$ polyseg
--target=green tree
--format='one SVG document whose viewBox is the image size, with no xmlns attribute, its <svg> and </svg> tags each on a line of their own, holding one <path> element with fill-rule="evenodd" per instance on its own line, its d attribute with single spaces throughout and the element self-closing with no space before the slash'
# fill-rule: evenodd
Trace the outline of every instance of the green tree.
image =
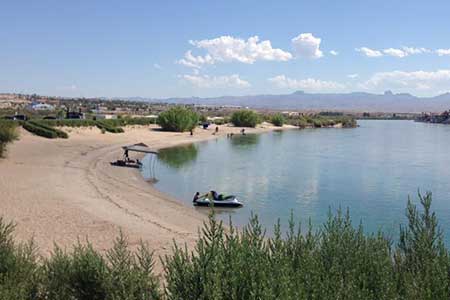
<svg viewBox="0 0 450 300">
<path fill-rule="evenodd" d="M 257 124 L 261 123 L 261 119 L 259 115 L 255 112 L 251 110 L 240 110 L 233 113 L 230 120 L 233 125 L 239 127 L 256 127 Z"/>
<path fill-rule="evenodd" d="M 169 131 L 182 132 L 192 130 L 197 126 L 199 119 L 198 114 L 191 110 L 181 106 L 177 106 L 171 108 L 168 110 L 159 114 L 157 121 L 157 123 L 161 126 L 162 130 Z"/>
<path fill-rule="evenodd" d="M 277 113 L 271 117 L 271 123 L 275 126 L 282 127 L 284 125 L 285 121 L 285 119 L 283 115 L 279 113 Z"/>
</svg>

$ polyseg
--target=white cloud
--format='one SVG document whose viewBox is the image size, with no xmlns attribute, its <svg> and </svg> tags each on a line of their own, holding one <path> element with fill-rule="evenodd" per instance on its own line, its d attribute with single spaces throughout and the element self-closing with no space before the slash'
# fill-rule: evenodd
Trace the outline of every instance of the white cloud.
<svg viewBox="0 0 450 300">
<path fill-rule="evenodd" d="M 310 33 L 302 33 L 296 37 L 291 40 L 293 46 L 298 57 L 311 58 L 319 58 L 323 56 L 323 54 L 320 48 L 321 39 L 315 37 Z"/>
<path fill-rule="evenodd" d="M 188 67 L 197 68 L 202 68 L 200 67 L 206 64 L 214 64 L 214 59 L 208 54 L 204 56 L 196 56 L 192 55 L 192 53 L 190 50 L 185 53 L 184 58 L 177 61 L 177 63 L 181 64 Z"/>
<path fill-rule="evenodd" d="M 364 55 L 368 57 L 379 57 L 383 56 L 382 52 L 377 50 L 371 49 L 366 47 L 362 47 L 360 48 L 356 48 L 354 49 L 358 52 L 360 52 Z"/>
<path fill-rule="evenodd" d="M 336 52 L 338 51 L 333 50 L 329 51 L 330 54 L 334 56 L 336 56 L 340 53 Z"/>
<path fill-rule="evenodd" d="M 383 52 L 387 55 L 395 57 L 402 58 L 411 55 L 421 54 L 430 52 L 431 51 L 425 48 L 424 48 L 404 47 L 400 48 L 402 49 L 392 48 L 384 49 Z"/>
<path fill-rule="evenodd" d="M 435 51 L 438 56 L 449 56 L 450 54 L 450 49 L 438 49 Z"/>
<path fill-rule="evenodd" d="M 310 91 L 319 92 L 341 90 L 345 88 L 345 85 L 332 81 L 324 81 L 311 78 L 303 79 L 295 79 L 289 78 L 284 75 L 279 75 L 268 79 L 269 82 L 280 88 L 299 89 Z"/>
<path fill-rule="evenodd" d="M 235 61 L 248 64 L 252 64 L 256 61 L 260 60 L 271 61 L 287 61 L 292 58 L 292 54 L 277 48 L 273 48 L 269 40 L 260 41 L 258 36 L 251 37 L 246 40 L 232 37 L 233 36 L 223 36 L 216 38 L 197 41 L 190 41 L 191 44 L 197 48 L 206 50 L 207 55 L 203 57 L 194 57 L 194 59 L 185 57 L 185 60 L 191 64 L 184 64 L 187 65 L 198 66 L 205 62 L 197 60 L 206 60 L 206 63 L 225 62 L 231 62 Z M 193 55 L 189 51 L 187 54 Z"/>
<path fill-rule="evenodd" d="M 355 79 L 359 77 L 359 74 L 355 73 L 354 74 L 350 74 L 346 76 L 351 79 Z"/>
<path fill-rule="evenodd" d="M 228 87 L 237 88 L 245 88 L 251 86 L 249 82 L 242 79 L 236 74 L 231 75 L 227 76 L 219 76 L 197 75 L 182 75 L 181 78 L 193 85 L 197 87 L 204 88 L 224 88 Z"/>
<path fill-rule="evenodd" d="M 408 53 L 400 49 L 390 48 L 383 50 L 383 53 L 390 56 L 401 58 L 408 56 Z"/>
<path fill-rule="evenodd" d="M 159 64 L 155 63 L 154 62 L 153 67 L 156 69 L 162 69 L 162 68 Z"/>
<path fill-rule="evenodd" d="M 418 54 L 429 53 L 432 51 L 426 48 L 407 47 L 397 48 L 389 48 L 381 50 L 378 50 L 365 47 L 360 47 L 362 48 L 356 48 L 355 50 L 362 53 L 363 54 L 368 57 L 380 57 L 384 55 L 400 58 L 403 58 L 408 56 Z"/>
<path fill-rule="evenodd" d="M 408 47 L 402 47 L 403 51 L 410 55 L 414 54 L 418 54 L 429 53 L 432 51 L 426 48 L 422 48 Z"/>
<path fill-rule="evenodd" d="M 427 93 L 428 95 L 430 92 L 437 93 L 449 90 L 450 82 L 450 70 L 439 70 L 435 71 L 415 71 L 411 72 L 401 71 L 383 72 L 375 73 L 371 78 L 361 85 L 361 87 L 371 90 L 377 90 L 396 89 L 403 92 L 415 92 L 419 94 Z"/>
</svg>

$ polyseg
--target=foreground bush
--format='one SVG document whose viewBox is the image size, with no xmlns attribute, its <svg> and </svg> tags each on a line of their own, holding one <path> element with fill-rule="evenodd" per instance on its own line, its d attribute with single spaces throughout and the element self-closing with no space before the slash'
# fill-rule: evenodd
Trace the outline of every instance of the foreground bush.
<svg viewBox="0 0 450 300">
<path fill-rule="evenodd" d="M 112 249 L 108 250 L 105 255 L 101 255 L 89 244 L 84 245 L 79 243 L 71 252 L 66 252 L 56 247 L 52 255 L 41 263 L 35 253 L 35 248 L 32 243 L 24 244 L 16 244 L 13 239 L 14 224 L 6 222 L 0 217 L 0 299 L 5 300 L 21 299 L 72 300 L 113 300 L 117 299 L 140 300 L 150 300 L 161 299 L 160 285 L 153 271 L 153 256 L 145 244 L 141 244 L 135 252 L 131 252 L 128 248 L 128 242 L 122 234 L 117 238 Z"/>
<path fill-rule="evenodd" d="M 271 118 L 271 123 L 275 126 L 282 127 L 284 125 L 285 121 L 285 119 L 283 115 L 278 113 L 278 114 L 273 115 Z"/>
<path fill-rule="evenodd" d="M 135 254 L 128 249 L 128 242 L 122 234 L 116 240 L 114 246 L 103 256 L 93 249 L 90 244 L 85 245 L 79 244 L 75 247 L 72 253 L 67 253 L 56 247 L 51 257 L 45 261 L 43 268 L 42 294 L 45 299 L 91 299 L 95 300 L 112 299 L 147 300 L 160 299 L 159 284 L 153 273 L 153 255 L 143 243 L 142 243 Z"/>
<path fill-rule="evenodd" d="M 195 128 L 199 122 L 199 118 L 198 114 L 189 109 L 185 108 L 181 106 L 177 106 L 171 108 L 168 110 L 159 114 L 157 122 L 163 130 L 168 131 L 182 132 L 191 130 Z"/>
<path fill-rule="evenodd" d="M 261 123 L 261 119 L 259 115 L 255 112 L 250 110 L 240 110 L 233 113 L 230 120 L 233 125 L 239 127 L 256 127 L 257 124 Z"/>
<path fill-rule="evenodd" d="M 163 276 L 164 287 L 161 287 L 153 272 L 153 256 L 145 245 L 140 245 L 136 252 L 130 252 L 126 238 L 121 233 L 111 249 L 100 255 L 90 244 L 79 244 L 70 252 L 56 248 L 51 256 L 43 261 L 37 259 L 33 244 L 15 244 L 12 235 L 14 226 L 0 218 L 0 299 L 68 299 L 72 300 L 97 299 L 113 300 L 120 299 L 139 300 L 165 299 L 353 299 L 448 299 L 450 291 L 450 258 L 435 216 L 431 209 L 431 193 L 423 197 L 419 195 L 421 206 L 420 210 L 409 201 L 406 212 L 408 224 L 400 229 L 400 237 L 396 244 L 382 233 L 365 234 L 362 225 L 353 226 L 348 212 L 339 211 L 334 216 L 330 213 L 328 219 L 322 227 L 314 231 L 310 222 L 305 231 L 290 218 L 288 232 L 282 235 L 279 224 L 275 225 L 274 236 L 267 238 L 256 217 L 252 217 L 249 224 L 241 231 L 232 226 L 226 228 L 212 216 L 202 230 L 194 251 L 175 246 L 172 254 L 163 258 L 165 272 Z"/>
<path fill-rule="evenodd" d="M 12 121 L 0 120 L 0 158 L 3 157 L 6 150 L 6 145 L 11 142 L 18 138 L 17 129 L 17 125 L 13 122 Z"/>
<path fill-rule="evenodd" d="M 435 214 L 430 212 L 431 194 L 419 197 L 424 211 L 420 212 L 408 201 L 407 216 L 409 222 L 407 228 L 402 228 L 399 242 L 396 247 L 392 247 L 392 241 L 380 232 L 375 234 L 365 234 L 361 225 L 355 228 L 352 224 L 348 213 L 339 212 L 334 216 L 330 215 L 327 222 L 318 230 L 314 231 L 310 225 L 306 231 L 302 231 L 300 225 L 297 228 L 291 218 L 288 234 L 284 238 L 280 231 L 280 226 L 276 224 L 274 237 L 266 239 L 263 230 L 256 217 L 252 218 L 249 224 L 241 234 L 233 227 L 229 230 L 225 230 L 222 224 L 211 218 L 203 230 L 194 252 L 175 246 L 173 255 L 165 258 L 165 264 L 168 299 L 449 299 L 450 267 L 448 251 L 443 244 L 442 234 L 438 229 Z"/>
<path fill-rule="evenodd" d="M 39 288 L 39 267 L 37 263 L 37 258 L 35 252 L 35 248 L 32 242 L 25 244 L 17 244 L 13 239 L 12 234 L 15 226 L 11 223 L 5 222 L 3 218 L 0 218 L 0 299 L 37 299 Z"/>
</svg>

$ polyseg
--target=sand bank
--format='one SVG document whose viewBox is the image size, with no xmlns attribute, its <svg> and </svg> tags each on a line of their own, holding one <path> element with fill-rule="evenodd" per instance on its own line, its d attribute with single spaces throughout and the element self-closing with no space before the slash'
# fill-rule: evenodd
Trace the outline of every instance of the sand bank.
<svg viewBox="0 0 450 300">
<path fill-rule="evenodd" d="M 52 140 L 34 136 L 23 130 L 20 133 L 20 140 L 9 146 L 6 160 L 0 160 L 0 215 L 17 223 L 16 234 L 20 240 L 34 239 L 42 255 L 48 255 L 56 243 L 63 248 L 71 247 L 78 239 L 85 240 L 87 237 L 96 249 L 103 250 L 110 248 L 120 229 L 128 236 L 131 245 L 135 245 L 141 240 L 148 243 L 158 256 L 170 252 L 173 240 L 192 246 L 198 235 L 198 229 L 205 219 L 204 215 L 159 192 L 142 178 L 138 170 L 111 166 L 109 162 L 121 158 L 122 152 L 120 146 L 139 142 L 143 142 L 154 148 L 161 148 L 217 138 L 231 132 L 238 133 L 240 128 L 220 126 L 219 135 L 213 135 L 214 129 L 197 129 L 193 137 L 188 133 L 174 133 L 158 131 L 155 127 L 132 126 L 125 129 L 123 134 L 103 134 L 96 128 L 65 128 L 71 137 L 66 140 L 62 139 Z M 249 133 L 258 133 L 275 129 L 267 124 L 255 129 L 245 129 Z"/>
</svg>

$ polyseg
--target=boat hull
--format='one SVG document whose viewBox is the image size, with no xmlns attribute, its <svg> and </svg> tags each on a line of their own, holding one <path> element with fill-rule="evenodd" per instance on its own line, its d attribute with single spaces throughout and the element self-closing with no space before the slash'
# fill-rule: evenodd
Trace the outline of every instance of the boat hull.
<svg viewBox="0 0 450 300">
<path fill-rule="evenodd" d="M 208 199 L 204 199 L 195 201 L 194 204 L 196 206 L 209 207 L 207 206 L 221 207 L 225 207 L 236 208 L 241 207 L 244 205 L 235 198 L 232 200 L 215 200 L 211 201 Z"/>
</svg>

